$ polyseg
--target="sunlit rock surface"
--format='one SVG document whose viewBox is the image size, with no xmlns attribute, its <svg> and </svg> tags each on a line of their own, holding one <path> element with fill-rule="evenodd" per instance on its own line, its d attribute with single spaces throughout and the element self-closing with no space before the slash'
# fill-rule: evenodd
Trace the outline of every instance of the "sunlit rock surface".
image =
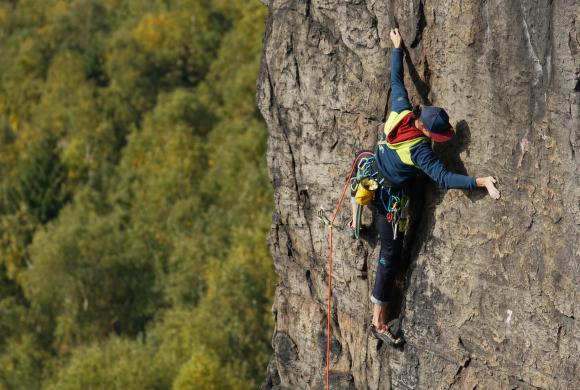
<svg viewBox="0 0 580 390">
<path fill-rule="evenodd" d="M 371 0 L 271 0 L 257 95 L 260 108 L 270 131 L 268 161 L 276 197 L 270 245 L 279 279 L 273 311 L 275 316 L 274 351 L 263 387 L 267 389 L 316 389 L 325 387 L 326 313 L 328 273 L 328 230 L 315 214 L 322 207 L 330 218 L 336 206 L 355 151 L 373 148 L 388 111 L 390 52 L 389 29 L 398 24 L 408 50 L 405 62 L 406 84 L 413 102 L 445 106 L 458 133 L 453 142 L 435 148 L 450 170 L 479 176 L 497 174 L 502 198 L 495 202 L 482 191 L 442 190 L 425 178 L 417 180 L 414 204 L 418 216 L 413 237 L 407 237 L 406 268 L 400 276 L 397 303 L 392 316 L 399 319 L 408 344 L 399 351 L 368 337 L 365 331 L 371 317 L 370 295 L 377 259 L 376 231 L 369 227 L 361 241 L 351 240 L 348 229 L 335 228 L 332 308 L 331 387 L 337 389 L 533 389 L 580 389 L 580 294 L 579 183 L 578 164 L 580 43 L 577 31 L 579 8 L 577 1 Z M 349 223 L 348 202 L 337 219 L 340 226 Z"/>
</svg>

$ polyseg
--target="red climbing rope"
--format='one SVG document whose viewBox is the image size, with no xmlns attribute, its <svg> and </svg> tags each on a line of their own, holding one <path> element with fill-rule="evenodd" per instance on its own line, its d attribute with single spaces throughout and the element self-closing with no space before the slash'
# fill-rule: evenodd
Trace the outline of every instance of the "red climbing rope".
<svg viewBox="0 0 580 390">
<path fill-rule="evenodd" d="M 334 223 L 342 204 L 347 188 L 349 187 L 350 179 L 358 163 L 360 157 L 365 154 L 373 154 L 368 152 L 363 152 L 356 156 L 347 179 L 338 204 L 330 224 L 330 245 L 328 281 L 327 326 L 327 340 L 326 363 L 326 389 L 329 390 L 330 358 L 330 334 L 331 328 L 330 324 L 331 314 L 331 298 L 332 276 L 332 259 L 333 237 L 333 229 Z"/>
</svg>

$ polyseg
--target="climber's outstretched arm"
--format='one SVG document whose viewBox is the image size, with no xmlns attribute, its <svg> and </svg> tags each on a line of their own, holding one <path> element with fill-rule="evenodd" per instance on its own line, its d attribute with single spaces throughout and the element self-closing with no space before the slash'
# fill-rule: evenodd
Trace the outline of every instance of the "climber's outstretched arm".
<svg viewBox="0 0 580 390">
<path fill-rule="evenodd" d="M 403 50 L 401 47 L 402 39 L 399 33 L 398 29 L 391 29 L 390 36 L 394 47 L 391 56 L 391 111 L 400 112 L 407 109 L 411 110 L 412 106 L 408 98 L 407 90 L 405 89 L 404 82 L 403 54 Z"/>
</svg>

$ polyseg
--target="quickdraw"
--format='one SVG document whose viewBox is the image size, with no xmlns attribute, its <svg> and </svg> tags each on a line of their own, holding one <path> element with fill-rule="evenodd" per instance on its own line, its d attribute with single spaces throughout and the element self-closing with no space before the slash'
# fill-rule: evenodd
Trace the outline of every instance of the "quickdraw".
<svg viewBox="0 0 580 390">
<path fill-rule="evenodd" d="M 380 194 L 380 200 L 386 212 L 386 218 L 389 223 L 391 223 L 393 231 L 394 239 L 396 239 L 399 231 L 404 233 L 406 232 L 409 224 L 409 214 L 410 198 L 406 194 L 405 189 L 398 189 L 388 188 L 388 200 L 386 203 L 383 196 L 383 190 Z"/>
</svg>

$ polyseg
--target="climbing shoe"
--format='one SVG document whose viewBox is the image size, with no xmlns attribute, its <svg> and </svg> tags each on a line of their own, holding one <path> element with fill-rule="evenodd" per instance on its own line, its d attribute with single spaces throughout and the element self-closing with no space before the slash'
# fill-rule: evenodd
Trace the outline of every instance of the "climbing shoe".
<svg viewBox="0 0 580 390">
<path fill-rule="evenodd" d="M 399 346 L 403 344 L 404 340 L 400 337 L 395 337 L 390 331 L 387 325 L 379 325 L 378 328 L 371 324 L 368 329 L 368 332 L 374 337 L 379 340 L 394 346 Z"/>
</svg>

